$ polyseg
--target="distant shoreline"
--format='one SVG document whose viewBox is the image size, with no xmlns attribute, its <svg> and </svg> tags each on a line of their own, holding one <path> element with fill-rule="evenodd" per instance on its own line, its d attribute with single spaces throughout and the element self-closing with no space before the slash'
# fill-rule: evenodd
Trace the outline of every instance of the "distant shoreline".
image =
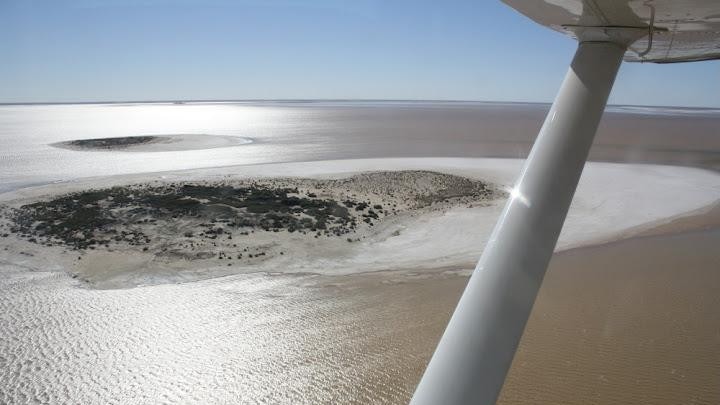
<svg viewBox="0 0 720 405">
<path fill-rule="evenodd" d="M 189 99 L 185 100 L 149 100 L 105 101 L 101 100 L 93 101 L 67 101 L 45 102 L 0 102 L 0 106 L 82 105 L 165 104 L 178 105 L 212 103 L 276 103 L 291 104 L 304 103 L 308 104 L 319 103 L 401 103 L 424 104 L 505 104 L 515 105 L 550 106 L 552 102 L 530 101 L 506 101 L 472 100 L 394 99 Z M 607 104 L 608 110 L 615 108 L 665 109 L 693 111 L 720 112 L 720 107 L 706 106 L 681 106 L 659 105 L 613 104 Z"/>
</svg>

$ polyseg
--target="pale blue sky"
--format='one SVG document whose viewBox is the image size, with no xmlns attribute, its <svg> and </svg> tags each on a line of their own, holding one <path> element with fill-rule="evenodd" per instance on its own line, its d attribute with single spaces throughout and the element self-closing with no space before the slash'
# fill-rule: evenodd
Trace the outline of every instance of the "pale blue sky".
<svg viewBox="0 0 720 405">
<path fill-rule="evenodd" d="M 553 99 L 575 49 L 574 41 L 531 22 L 499 1 L 347 0 L 0 0 L 0 102 L 116 101 L 139 100 L 212 99 L 424 99 L 548 102 Z M 672 65 L 624 64 L 609 102 L 620 104 L 700 106 L 720 107 L 720 61 Z"/>
</svg>

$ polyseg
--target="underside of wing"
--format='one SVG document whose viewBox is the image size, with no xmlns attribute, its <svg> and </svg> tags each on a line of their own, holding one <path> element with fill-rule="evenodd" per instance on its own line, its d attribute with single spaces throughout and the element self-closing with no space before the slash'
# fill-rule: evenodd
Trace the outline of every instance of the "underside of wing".
<svg viewBox="0 0 720 405">
<path fill-rule="evenodd" d="M 661 63 L 684 62 L 720 59 L 720 1 L 716 0 L 504 0 L 502 1 L 538 23 L 580 40 L 612 40 L 620 36 L 631 37 L 624 59 L 631 62 L 650 62 Z"/>
</svg>

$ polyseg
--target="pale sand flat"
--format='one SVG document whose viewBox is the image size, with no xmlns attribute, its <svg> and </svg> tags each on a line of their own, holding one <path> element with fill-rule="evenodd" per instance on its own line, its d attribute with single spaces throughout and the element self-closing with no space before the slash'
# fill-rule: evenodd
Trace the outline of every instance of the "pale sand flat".
<svg viewBox="0 0 720 405">
<path fill-rule="evenodd" d="M 114 287 L 190 281 L 194 279 L 250 272 L 291 272 L 329 274 L 345 274 L 401 268 L 432 269 L 451 266 L 471 268 L 485 244 L 504 202 L 497 200 L 488 205 L 468 206 L 449 206 L 445 209 L 403 216 L 380 224 L 357 243 L 351 245 L 341 240 L 343 247 L 314 242 L 310 245 L 285 232 L 270 234 L 264 244 L 281 247 L 286 253 L 258 263 L 227 268 L 227 263 L 206 262 L 201 269 L 195 262 L 173 262 L 153 260 L 147 252 L 119 252 L 132 255 L 135 263 L 149 263 L 135 270 L 120 265 L 117 272 L 94 273 L 87 263 L 105 262 L 107 270 L 117 255 L 100 255 L 92 260 L 83 262 L 75 269 L 98 286 Z M 558 243 L 558 250 L 609 240 L 671 219 L 712 204 L 720 193 L 720 174 L 705 170 L 667 166 L 588 163 Z M 236 179 L 286 177 L 343 178 L 361 171 L 426 169 L 488 181 L 508 190 L 523 163 L 519 159 L 369 159 L 244 166 L 91 179 L 74 182 L 24 189 L 0 195 L 0 200 L 15 206 L 38 198 L 96 187 L 149 182 L 156 184 L 181 181 L 230 181 Z M 29 251 L 39 257 L 56 262 L 47 251 L 36 246 L 14 246 L 7 240 L 12 252 Z M 23 263 L 32 262 L 26 256 L 22 256 Z"/>
</svg>

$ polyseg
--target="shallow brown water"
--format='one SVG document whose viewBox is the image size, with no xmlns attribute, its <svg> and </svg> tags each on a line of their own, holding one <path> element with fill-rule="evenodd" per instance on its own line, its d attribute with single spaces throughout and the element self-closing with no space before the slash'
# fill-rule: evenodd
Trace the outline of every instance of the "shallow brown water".
<svg viewBox="0 0 720 405">
<path fill-rule="evenodd" d="M 720 404 L 720 266 L 720 228 L 709 230 L 644 237 L 566 252 L 556 256 L 546 277 L 504 388 L 500 404 L 538 403 L 543 404 L 578 403 L 599 404 Z"/>
</svg>

